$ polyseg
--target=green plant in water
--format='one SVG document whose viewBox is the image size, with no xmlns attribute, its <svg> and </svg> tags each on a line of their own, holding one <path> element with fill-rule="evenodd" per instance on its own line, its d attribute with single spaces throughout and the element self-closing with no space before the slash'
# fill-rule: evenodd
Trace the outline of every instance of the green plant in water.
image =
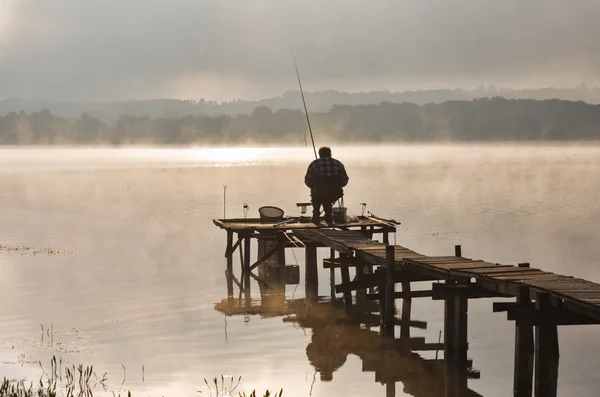
<svg viewBox="0 0 600 397">
<path fill-rule="evenodd" d="M 223 375 L 220 376 L 220 384 L 218 376 L 212 379 L 212 384 L 214 384 L 214 389 L 209 381 L 205 378 L 204 381 L 208 389 L 208 392 L 211 397 L 231 397 L 241 382 L 241 376 L 236 380 L 232 377 L 227 381 Z M 262 397 L 283 397 L 283 388 L 279 392 L 272 394 L 270 390 L 266 390 Z M 257 397 L 256 390 L 254 390 L 248 394 L 245 392 L 238 392 L 238 397 Z"/>
</svg>

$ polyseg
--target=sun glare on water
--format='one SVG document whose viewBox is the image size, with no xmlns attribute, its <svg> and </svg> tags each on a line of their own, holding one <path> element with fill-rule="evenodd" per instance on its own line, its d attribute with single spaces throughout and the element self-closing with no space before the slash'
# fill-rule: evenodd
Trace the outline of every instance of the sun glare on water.
<svg viewBox="0 0 600 397">
<path fill-rule="evenodd" d="M 261 160 L 264 158 L 264 153 L 265 149 L 257 148 L 213 148 L 209 149 L 199 149 L 195 151 L 197 159 L 203 161 L 230 164 L 253 162 Z"/>
<path fill-rule="evenodd" d="M 298 157 L 297 151 L 291 148 L 204 148 L 200 149 L 191 149 L 187 156 L 189 160 L 210 164 L 216 166 L 230 166 L 256 164 L 266 162 L 292 160 L 292 158 Z"/>
</svg>

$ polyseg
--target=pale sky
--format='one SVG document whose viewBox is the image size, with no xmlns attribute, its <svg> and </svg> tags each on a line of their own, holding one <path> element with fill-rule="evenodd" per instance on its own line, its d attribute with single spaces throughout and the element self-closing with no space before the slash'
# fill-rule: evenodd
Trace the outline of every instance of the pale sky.
<svg viewBox="0 0 600 397">
<path fill-rule="evenodd" d="M 474 87 L 483 84 L 519 88 L 578 85 L 584 80 L 590 85 L 600 85 L 600 3 L 596 0 L 389 0 L 22 0 L 0 0 L 0 97 L 18 96 L 27 98 L 78 101 L 98 101 L 159 98 L 229 100 L 235 98 L 256 99 L 298 88 L 291 53 L 296 55 L 305 91 L 334 89 L 355 91 Z"/>
</svg>

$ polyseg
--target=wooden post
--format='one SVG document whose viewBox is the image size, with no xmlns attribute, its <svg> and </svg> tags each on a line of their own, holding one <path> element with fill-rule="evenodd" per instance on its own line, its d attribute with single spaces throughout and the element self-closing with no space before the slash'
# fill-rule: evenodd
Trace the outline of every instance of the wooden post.
<svg viewBox="0 0 600 397">
<path fill-rule="evenodd" d="M 285 281 L 285 269 L 286 263 L 285 250 L 285 246 L 286 238 L 283 231 L 276 234 L 276 240 L 279 247 L 276 254 L 277 256 L 277 283 L 276 292 L 279 293 L 284 294 L 286 285 Z"/>
<path fill-rule="evenodd" d="M 386 383 L 386 397 L 394 397 L 396 396 L 396 392 L 395 383 L 393 380 L 388 380 Z"/>
<path fill-rule="evenodd" d="M 368 303 L 367 300 L 367 288 L 360 288 L 356 290 L 355 301 L 357 309 L 359 309 L 361 313 L 366 313 L 366 307 Z M 356 265 L 355 270 L 356 268 L 355 276 L 354 280 L 359 280 L 363 279 L 367 271 L 365 266 L 361 264 L 362 265 Z"/>
<path fill-rule="evenodd" d="M 385 286 L 385 291 L 383 291 L 385 304 L 384 305 L 384 336 L 394 338 L 394 326 L 395 308 L 394 304 L 395 300 L 394 296 L 395 292 L 394 267 L 395 267 L 395 246 L 386 245 Z"/>
<path fill-rule="evenodd" d="M 232 250 L 233 244 L 233 231 L 227 231 L 226 263 L 226 273 L 227 289 L 227 293 L 228 299 L 233 299 L 233 254 Z"/>
<path fill-rule="evenodd" d="M 331 302 L 335 302 L 336 298 L 335 285 L 335 266 L 332 265 L 330 269 L 330 288 Z M 330 251 L 330 259 L 332 260 L 332 264 L 335 257 L 335 250 L 331 248 Z"/>
<path fill-rule="evenodd" d="M 241 274 L 240 278 L 240 282 L 243 288 L 244 283 L 245 267 L 244 256 L 243 251 L 244 253 L 244 246 L 240 243 L 238 250 L 239 252 L 240 266 Z M 239 238 L 241 237 L 238 233 Z"/>
<path fill-rule="evenodd" d="M 375 272 L 378 286 L 379 304 L 380 329 L 380 335 L 385 335 L 384 327 L 385 323 L 384 319 L 385 313 L 385 299 L 386 281 L 385 270 L 383 267 L 379 267 Z"/>
<path fill-rule="evenodd" d="M 455 323 L 456 321 L 455 310 L 456 312 L 455 296 L 452 294 L 447 294 L 444 301 L 444 358 L 445 380 L 445 397 L 456 397 L 455 392 L 455 387 L 456 383 L 454 369 L 456 353 L 455 344 L 456 339 L 455 335 L 456 327 Z M 451 280 L 447 280 L 444 284 L 451 285 L 455 284 L 455 282 Z"/>
<path fill-rule="evenodd" d="M 246 305 L 250 305 L 250 251 L 251 239 L 249 234 L 244 237 L 244 261 L 243 265 L 244 269 L 244 289 L 245 293 Z"/>
<path fill-rule="evenodd" d="M 557 397 L 557 385 L 559 353 L 557 324 L 543 324 L 535 326 L 535 393 L 535 397 Z M 550 307 L 549 297 L 549 293 L 537 293 L 535 305 L 536 310 L 542 312 Z"/>
<path fill-rule="evenodd" d="M 386 230 L 385 230 L 382 232 L 383 236 L 383 244 L 389 245 L 389 232 Z"/>
<path fill-rule="evenodd" d="M 317 246 L 314 244 L 307 244 L 305 251 L 305 293 L 307 300 L 312 302 L 316 302 L 318 295 L 318 278 L 317 255 Z"/>
<path fill-rule="evenodd" d="M 410 338 L 410 326 L 411 312 L 412 298 L 405 295 L 402 301 L 402 305 L 401 320 L 402 322 L 400 330 L 400 338 Z M 402 281 L 401 285 L 403 293 L 410 293 L 411 289 L 411 285 L 410 281 Z"/>
<path fill-rule="evenodd" d="M 361 294 L 363 294 L 364 304 L 364 308 L 361 312 L 365 314 L 366 318 L 365 323 L 366 329 L 370 330 L 373 325 L 379 325 L 373 323 L 373 317 L 371 317 L 374 310 L 374 306 L 375 302 L 367 301 L 367 293 L 373 293 L 376 285 L 371 285 L 369 288 L 360 290 Z M 365 277 L 365 275 L 373 275 L 373 265 L 364 263 L 359 267 L 362 269 L 362 277 Z M 358 298 L 358 291 L 357 296 Z"/>
<path fill-rule="evenodd" d="M 362 234 L 366 237 L 368 237 L 367 231 L 367 227 L 365 226 L 361 226 L 361 230 L 360 228 Z"/>
<path fill-rule="evenodd" d="M 342 284 L 346 284 L 350 282 L 349 268 L 348 263 L 348 253 L 340 253 L 339 256 L 341 268 L 340 267 L 341 272 Z M 347 289 L 343 292 L 345 308 L 348 310 L 352 307 L 352 295 L 351 290 Z"/>
<path fill-rule="evenodd" d="M 534 349 L 533 326 L 518 320 L 515 323 L 515 346 L 514 369 L 514 382 L 513 391 L 514 397 L 532 397 L 532 387 L 534 363 Z M 529 287 L 520 287 L 517 296 L 517 305 L 527 306 L 531 301 Z M 529 263 L 520 263 L 518 267 L 529 267 Z"/>
<path fill-rule="evenodd" d="M 461 396 L 466 395 L 468 389 L 467 368 L 468 334 L 468 299 L 465 294 L 458 292 L 454 298 L 455 309 L 454 314 L 456 318 L 455 321 L 455 352 L 455 361 L 454 365 L 455 369 L 455 377 L 456 396 Z"/>
<path fill-rule="evenodd" d="M 455 245 L 455 256 L 458 257 L 462 257 L 462 252 L 461 245 Z"/>
</svg>

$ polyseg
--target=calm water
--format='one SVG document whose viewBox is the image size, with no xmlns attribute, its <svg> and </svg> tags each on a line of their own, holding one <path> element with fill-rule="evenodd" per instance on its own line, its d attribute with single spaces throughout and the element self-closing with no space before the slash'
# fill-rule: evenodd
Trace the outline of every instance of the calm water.
<svg viewBox="0 0 600 397">
<path fill-rule="evenodd" d="M 224 272 L 225 233 L 212 224 L 212 219 L 223 215 L 223 186 L 227 184 L 227 215 L 243 217 L 243 203 L 249 204 L 251 217 L 261 205 L 277 205 L 290 214 L 297 214 L 295 203 L 309 199 L 302 177 L 313 153 L 309 148 L 229 149 L 136 149 L 0 148 L 0 244 L 10 246 L 36 246 L 68 251 L 57 255 L 0 251 L 0 367 L 4 376 L 38 378 L 42 372 L 37 361 L 47 367 L 53 353 L 72 364 L 93 364 L 97 374 L 107 372 L 109 390 L 132 389 L 135 395 L 197 395 L 205 378 L 223 375 L 243 376 L 239 390 L 283 389 L 286 396 L 385 396 L 385 386 L 375 382 L 373 372 L 362 372 L 361 359 L 349 354 L 330 382 L 321 381 L 306 356 L 312 333 L 280 318 L 228 317 L 214 310 L 214 304 L 226 296 Z M 334 156 L 345 162 L 351 180 L 345 195 L 350 214 L 360 214 L 360 202 L 368 203 L 367 211 L 403 222 L 395 240 L 424 254 L 452 254 L 454 244 L 463 244 L 463 256 L 507 263 L 531 262 L 533 266 L 600 282 L 600 146 L 521 146 L 407 146 L 334 149 Z M 492 299 L 470 303 L 469 354 L 482 379 L 470 382 L 470 387 L 486 396 L 512 395 L 513 326 L 501 313 L 492 313 Z M 600 334 L 597 326 L 578 326 L 559 329 L 561 355 L 559 394 L 574 396 L 597 395 L 600 388 Z M 428 321 L 427 331 L 413 330 L 413 336 L 424 336 L 436 343 L 442 323 L 442 305 L 422 298 L 413 304 L 413 318 Z M 304 287 L 287 286 L 288 297 L 303 297 Z M 53 326 L 54 336 L 41 338 L 41 329 Z M 322 281 L 319 293 L 328 295 L 328 284 Z M 299 249 L 295 257 L 302 265 L 303 255 Z M 399 382 L 396 395 L 405 395 Z M 288 253 L 288 263 L 295 263 L 294 256 Z M 321 270 L 321 280 L 329 279 Z"/>
</svg>

